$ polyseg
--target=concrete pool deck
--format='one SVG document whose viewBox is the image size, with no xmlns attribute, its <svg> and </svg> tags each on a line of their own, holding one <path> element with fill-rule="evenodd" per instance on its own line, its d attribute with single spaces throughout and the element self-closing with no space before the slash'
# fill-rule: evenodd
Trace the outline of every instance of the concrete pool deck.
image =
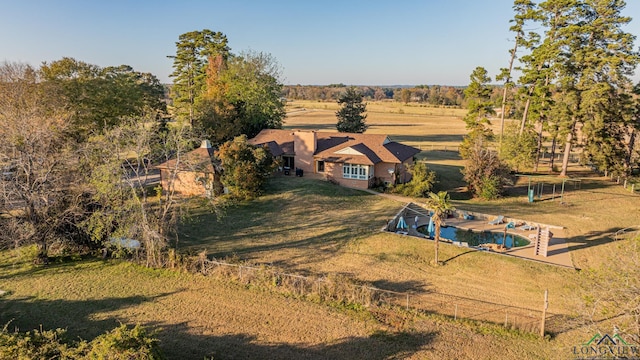
<svg viewBox="0 0 640 360">
<path fill-rule="evenodd" d="M 537 230 L 520 230 L 518 225 L 516 228 L 507 229 L 507 233 L 517 235 L 525 238 L 529 240 L 530 244 L 525 246 L 512 248 L 500 251 L 487 249 L 481 249 L 473 247 L 469 247 L 470 250 L 481 251 L 502 255 L 511 256 L 548 264 L 565 267 L 574 268 L 563 228 L 558 226 L 543 224 L 527 221 L 526 223 L 530 225 L 535 225 L 543 229 L 548 226 L 553 235 L 548 246 L 547 256 L 536 255 L 535 250 L 534 241 L 529 236 L 537 234 Z M 485 214 L 473 213 L 474 219 L 470 220 L 460 217 L 448 218 L 444 220 L 444 225 L 476 231 L 480 231 L 503 232 L 507 223 L 511 221 L 517 224 L 523 224 L 526 222 L 521 220 L 505 217 L 503 223 L 494 225 L 488 223 L 497 217 Z M 417 204 L 409 202 L 399 213 L 400 214 L 406 211 L 405 220 L 408 226 L 407 235 L 424 238 L 425 236 L 417 231 L 416 227 L 427 225 L 429 221 L 428 210 Z M 461 246 L 447 241 L 443 243 L 455 246 Z M 410 205 L 423 210 L 412 209 Z M 415 223 L 416 215 L 419 218 L 417 224 Z M 464 213 L 464 211 L 458 209 L 458 213 Z"/>
</svg>

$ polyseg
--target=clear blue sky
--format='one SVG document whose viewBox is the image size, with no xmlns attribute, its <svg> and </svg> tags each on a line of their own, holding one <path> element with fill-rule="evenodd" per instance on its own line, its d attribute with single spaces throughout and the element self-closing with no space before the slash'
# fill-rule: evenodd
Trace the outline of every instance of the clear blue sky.
<svg viewBox="0 0 640 360">
<path fill-rule="evenodd" d="M 477 66 L 484 66 L 493 77 L 500 68 L 507 66 L 513 36 L 507 31 L 512 17 L 512 0 L 366 0 L 361 1 L 339 0 L 239 0 L 179 1 L 157 0 L 29 0 L 3 1 L 0 13 L 0 60 L 25 62 L 37 66 L 42 62 L 57 60 L 65 56 L 101 66 L 127 64 L 139 71 L 154 73 L 162 82 L 170 82 L 172 60 L 165 56 L 175 54 L 175 42 L 180 34 L 195 30 L 208 29 L 225 33 L 233 52 L 252 50 L 271 53 L 283 68 L 282 81 L 286 84 L 322 84 L 341 83 L 357 85 L 437 84 L 448 85 L 467 85 L 470 72 Z M 640 0 L 628 0 L 624 14 L 636 18 L 625 30 L 640 37 Z"/>
</svg>

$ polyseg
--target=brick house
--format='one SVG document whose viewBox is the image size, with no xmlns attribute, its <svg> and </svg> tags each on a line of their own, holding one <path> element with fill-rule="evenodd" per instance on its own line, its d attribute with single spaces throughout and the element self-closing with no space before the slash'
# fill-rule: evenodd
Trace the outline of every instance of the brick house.
<svg viewBox="0 0 640 360">
<path fill-rule="evenodd" d="M 359 188 L 368 188 L 374 185 L 376 181 L 387 183 L 403 183 L 411 180 L 411 175 L 408 171 L 408 167 L 413 164 L 415 155 L 419 153 L 419 149 L 392 141 L 384 134 L 366 134 L 272 129 L 265 129 L 248 142 L 256 146 L 262 145 L 269 148 L 274 156 L 280 159 L 283 166 L 289 169 L 301 169 L 307 173 L 322 174 L 325 178 L 333 180 L 344 186 Z"/>
<path fill-rule="evenodd" d="M 199 148 L 185 154 L 179 160 L 173 159 L 167 161 L 155 167 L 160 170 L 161 180 L 161 184 L 164 191 L 173 191 L 178 194 L 186 196 L 203 196 L 210 197 L 222 193 L 222 185 L 220 181 L 221 170 L 214 157 L 214 150 L 208 140 L 204 140 Z"/>
</svg>

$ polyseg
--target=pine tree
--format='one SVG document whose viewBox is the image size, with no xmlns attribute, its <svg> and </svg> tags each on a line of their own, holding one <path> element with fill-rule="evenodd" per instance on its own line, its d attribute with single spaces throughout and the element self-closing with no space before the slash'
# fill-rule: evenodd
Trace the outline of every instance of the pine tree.
<svg viewBox="0 0 640 360">
<path fill-rule="evenodd" d="M 339 132 L 360 133 L 366 132 L 367 126 L 365 122 L 367 115 L 363 114 L 366 112 L 366 105 L 363 101 L 363 95 L 357 91 L 356 87 L 350 87 L 341 95 L 337 102 L 341 105 L 341 109 L 336 112 L 336 114 L 338 121 L 336 127 Z"/>
<path fill-rule="evenodd" d="M 583 130 L 586 154 L 593 160 L 600 158 L 597 153 L 608 152 L 604 157 L 619 158 L 622 138 L 620 129 L 625 121 L 620 120 L 628 117 L 618 111 L 624 107 L 624 94 L 629 92 L 629 75 L 638 63 L 638 55 L 633 48 L 633 36 L 622 31 L 621 27 L 631 20 L 620 14 L 626 3 L 621 0 L 547 0 L 539 5 L 543 19 L 542 23 L 545 27 L 545 38 L 542 44 L 532 52 L 531 60 L 526 64 L 530 67 L 524 71 L 526 77 L 537 71 L 545 71 L 544 85 L 553 86 L 549 92 L 539 92 L 539 96 L 553 95 L 553 103 L 538 100 L 541 106 L 540 126 L 545 117 L 553 120 L 560 142 L 564 144 L 564 156 L 560 176 L 566 176 L 571 151 L 577 140 L 578 128 Z M 608 163 L 602 166 L 612 166 Z"/>
<path fill-rule="evenodd" d="M 174 60 L 173 66 L 174 70 L 170 76 L 174 78 L 174 83 L 172 89 L 172 95 L 177 116 L 187 119 L 192 125 L 195 117 L 196 103 L 205 95 L 207 71 L 210 61 L 214 61 L 220 55 L 225 62 L 229 54 L 229 49 L 226 36 L 222 33 L 204 29 L 205 30 L 188 32 L 179 36 L 179 40 L 176 44 L 176 56 L 167 56 Z"/>
<path fill-rule="evenodd" d="M 466 158 L 469 149 L 477 142 L 483 143 L 491 139 L 493 134 L 489 127 L 490 123 L 489 116 L 495 114 L 492 103 L 490 99 L 492 91 L 488 84 L 491 80 L 486 70 L 482 67 L 477 67 L 472 73 L 470 77 L 471 82 L 464 91 L 468 112 L 464 119 L 468 133 L 464 138 L 460 148 L 461 157 Z"/>
<path fill-rule="evenodd" d="M 597 1 L 587 0 L 585 4 L 582 27 L 585 35 L 581 51 L 576 54 L 583 65 L 582 75 L 578 84 L 582 94 L 582 99 L 580 116 L 586 141 L 585 154 L 600 170 L 611 170 L 622 175 L 625 171 L 624 164 L 628 126 L 633 110 L 630 98 L 631 84 L 630 77 L 640 60 L 639 54 L 633 47 L 635 36 L 622 31 L 621 27 L 629 23 L 631 18 L 620 15 L 626 3 L 620 0 Z"/>
<path fill-rule="evenodd" d="M 502 151 L 502 146 L 504 131 L 504 122 L 506 114 L 507 96 L 508 92 L 514 85 L 511 77 L 514 64 L 517 58 L 517 52 L 519 47 L 528 47 L 537 42 L 538 38 L 537 34 L 533 33 L 527 34 L 524 28 L 526 21 L 538 18 L 539 16 L 535 10 L 535 4 L 530 0 L 514 0 L 513 8 L 516 14 L 511 21 L 513 24 L 510 29 L 515 35 L 514 47 L 509 51 L 510 55 L 509 67 L 501 69 L 501 73 L 496 78 L 496 80 L 504 80 L 504 84 L 501 104 L 500 125 L 500 151 Z"/>
</svg>

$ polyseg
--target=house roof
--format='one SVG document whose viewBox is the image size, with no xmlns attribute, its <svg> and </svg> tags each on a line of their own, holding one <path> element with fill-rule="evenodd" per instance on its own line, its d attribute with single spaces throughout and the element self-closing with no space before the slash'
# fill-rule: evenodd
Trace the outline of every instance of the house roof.
<svg viewBox="0 0 640 360">
<path fill-rule="evenodd" d="M 269 143 L 275 143 L 280 149 L 280 155 L 294 155 L 294 139 L 292 130 L 272 129 L 264 129 L 255 137 L 248 140 L 248 143 L 252 145 L 268 145 L 271 151 L 273 156 L 279 156 L 271 149 L 272 145 Z"/>
<path fill-rule="evenodd" d="M 156 168 L 161 169 L 184 171 L 194 171 L 211 173 L 215 172 L 213 154 L 214 156 L 214 149 L 210 147 L 199 147 L 192 151 L 185 154 L 179 159 L 179 164 L 177 158 L 172 159 L 158 165 Z"/>
<path fill-rule="evenodd" d="M 286 153 L 285 152 L 275 141 L 270 141 L 265 144 L 262 144 L 267 147 L 272 155 L 273 156 L 280 156 Z"/>
<path fill-rule="evenodd" d="M 391 141 L 385 134 L 371 134 L 324 132 L 316 131 L 317 144 L 314 157 L 329 162 L 341 162 L 374 165 L 380 162 L 401 163 L 419 153 L 419 149 Z M 294 136 L 295 130 L 266 129 L 261 131 L 258 135 L 248 142 L 254 145 L 268 144 L 275 141 L 284 155 L 294 155 Z M 272 154 L 276 156 L 272 149 Z"/>
</svg>

